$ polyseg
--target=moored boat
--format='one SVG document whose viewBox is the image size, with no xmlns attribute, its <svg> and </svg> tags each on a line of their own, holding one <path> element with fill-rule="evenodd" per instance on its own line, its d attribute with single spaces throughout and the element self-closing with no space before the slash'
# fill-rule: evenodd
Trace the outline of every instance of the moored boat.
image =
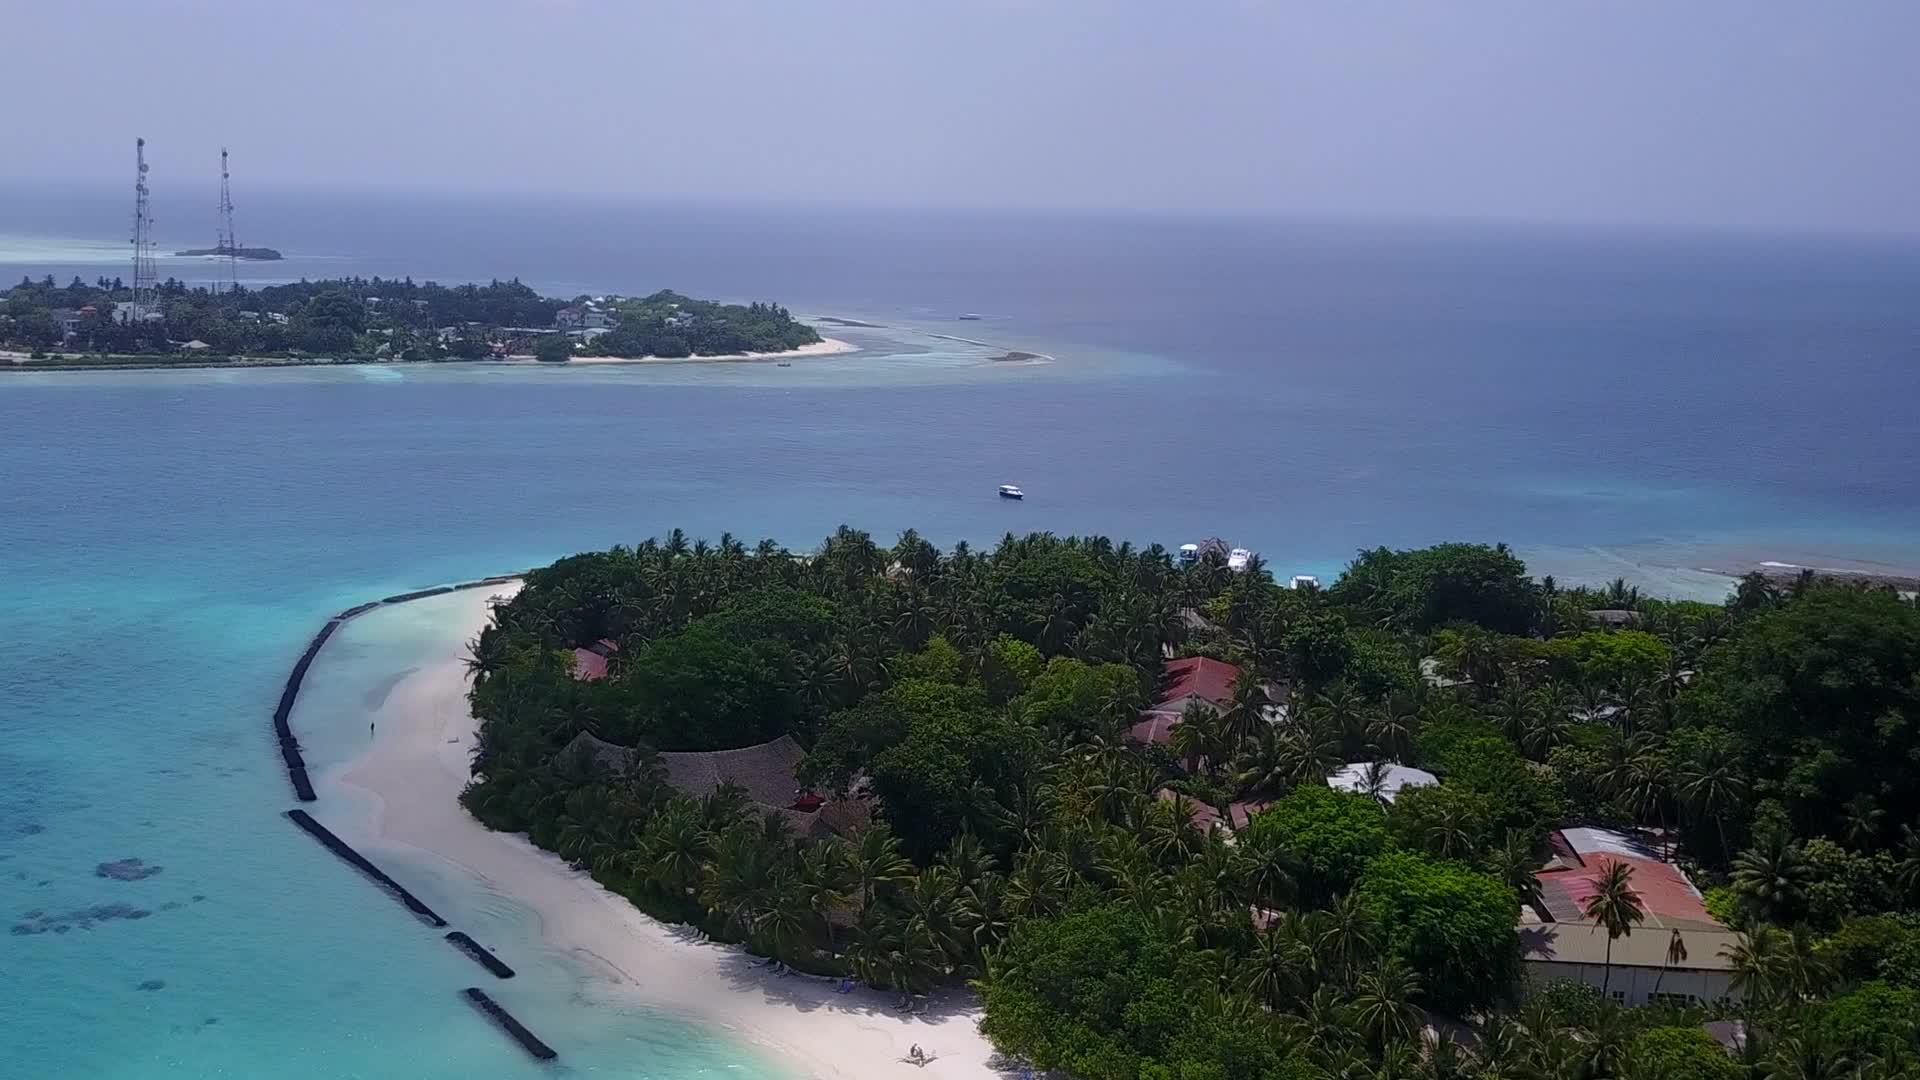
<svg viewBox="0 0 1920 1080">
<path fill-rule="evenodd" d="M 1008 484 L 999 486 L 998 493 L 1001 498 L 1017 500 L 1024 499 L 1024 493 L 1022 489 L 1015 485 Z"/>
</svg>

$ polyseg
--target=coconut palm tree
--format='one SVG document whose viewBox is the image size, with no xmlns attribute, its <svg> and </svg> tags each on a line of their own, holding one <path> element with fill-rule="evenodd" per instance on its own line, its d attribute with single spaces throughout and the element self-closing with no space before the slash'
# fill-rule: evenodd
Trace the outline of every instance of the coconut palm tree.
<svg viewBox="0 0 1920 1080">
<path fill-rule="evenodd" d="M 872 906 L 881 888 L 906 881 L 912 874 L 912 865 L 903 854 L 900 842 L 886 823 L 880 822 L 866 829 L 860 836 L 853 852 L 852 875 L 855 891 L 863 911 Z"/>
<path fill-rule="evenodd" d="M 467 646 L 469 655 L 466 660 L 466 667 L 473 682 L 478 685 L 505 666 L 511 658 L 511 650 L 508 635 L 495 626 L 486 626 Z"/>
<path fill-rule="evenodd" d="M 755 830 L 743 827 L 726 831 L 714 841 L 712 861 L 704 868 L 699 893 L 700 902 L 710 910 L 721 915 L 726 926 L 744 931 L 753 928 L 759 914 L 772 906 L 777 868 L 774 852 L 761 841 Z"/>
<path fill-rule="evenodd" d="M 1273 1009 L 1280 1010 L 1299 999 L 1311 983 L 1311 950 L 1293 933 L 1278 928 L 1277 924 L 1273 928 L 1255 933 L 1253 949 L 1239 967 L 1234 982 L 1236 988 Z M 1297 913 L 1287 912 L 1282 917 L 1298 920 Z"/>
<path fill-rule="evenodd" d="M 1783 989 L 1802 1001 L 1813 999 L 1825 991 L 1833 977 L 1833 965 L 1818 949 L 1816 939 L 1806 928 L 1797 926 L 1788 931 L 1781 951 L 1779 971 Z"/>
<path fill-rule="evenodd" d="M 846 841 L 837 836 L 801 848 L 797 861 L 796 882 L 815 924 L 823 931 L 829 952 L 834 949 L 834 916 L 850 907 L 853 897 L 852 853 Z"/>
<path fill-rule="evenodd" d="M 1383 806 L 1390 802 L 1389 791 L 1392 774 L 1392 763 L 1384 760 L 1376 760 L 1366 764 L 1358 777 L 1358 792 L 1367 796 Z"/>
<path fill-rule="evenodd" d="M 1856 849 L 1864 852 L 1873 847 L 1882 827 L 1885 811 L 1877 806 L 1873 796 L 1862 791 L 1847 803 L 1845 827 L 1848 843 Z"/>
<path fill-rule="evenodd" d="M 1344 983 L 1350 983 L 1356 974 L 1379 954 L 1381 940 L 1379 927 L 1356 893 L 1335 898 L 1320 920 L 1320 932 L 1315 942 L 1318 953 L 1325 958 Z"/>
<path fill-rule="evenodd" d="M 1247 902 L 1265 909 L 1278 909 L 1295 894 L 1296 885 L 1292 870 L 1292 859 L 1283 842 L 1268 830 L 1249 830 L 1236 837 L 1235 851 L 1240 861 L 1238 877 L 1244 886 Z"/>
<path fill-rule="evenodd" d="M 1765 1007 L 1775 1000 L 1784 988 L 1783 967 L 1786 935 L 1775 928 L 1762 925 L 1743 935 L 1732 945 L 1721 950 L 1732 971 L 1730 986 L 1751 1005 Z"/>
<path fill-rule="evenodd" d="M 1541 887 L 1537 874 L 1542 862 L 1530 837 L 1518 830 L 1508 830 L 1502 843 L 1485 856 L 1486 869 L 1513 890 L 1519 900 L 1525 906 L 1538 908 L 1542 901 Z"/>
<path fill-rule="evenodd" d="M 1645 914 L 1642 902 L 1631 886 L 1633 868 L 1625 862 L 1609 861 L 1604 872 L 1595 882 L 1595 889 L 1584 905 L 1583 913 L 1606 929 L 1608 937 L 1605 958 L 1602 993 L 1607 994 L 1610 988 L 1612 944 L 1618 937 L 1630 935 L 1634 925 L 1642 921 Z"/>
<path fill-rule="evenodd" d="M 1272 704 L 1265 682 L 1252 667 L 1248 666 L 1240 670 L 1231 688 L 1231 699 L 1221 718 L 1225 731 L 1237 742 L 1252 738 L 1267 726 L 1266 711 Z"/>
<path fill-rule="evenodd" d="M 1754 844 L 1735 858 L 1732 868 L 1732 888 L 1744 907 L 1760 921 L 1776 924 L 1788 922 L 1802 909 L 1813 871 L 1792 839 L 1783 830 L 1767 830 L 1756 838 Z"/>
<path fill-rule="evenodd" d="M 712 839 L 701 817 L 698 805 L 689 800 L 676 799 L 650 821 L 629 861 L 628 873 L 651 880 L 675 895 L 686 895 L 696 885 L 712 852 Z"/>
<path fill-rule="evenodd" d="M 1494 705 L 1493 711 L 1502 730 L 1515 745 L 1523 745 L 1538 722 L 1538 717 L 1548 709 L 1544 694 L 1513 682 L 1503 687 Z"/>
<path fill-rule="evenodd" d="M 1780 1039 L 1760 1066 L 1759 1075 L 1766 1080 L 1854 1080 L 1853 1061 L 1845 1049 L 1825 1033 L 1825 1029 L 1816 1025 L 1807 1025 L 1794 1033 Z"/>
<path fill-rule="evenodd" d="M 1281 742 L 1288 762 L 1285 769 L 1289 787 L 1324 783 L 1326 779 L 1343 761 L 1339 738 L 1331 729 L 1321 724 L 1312 722 L 1294 727 Z"/>
<path fill-rule="evenodd" d="M 1920 899 L 1920 832 L 1911 825 L 1901 825 L 1901 835 L 1900 860 L 1896 868 L 1895 882 L 1909 899 Z"/>
<path fill-rule="evenodd" d="M 1419 716 L 1418 703 L 1412 697 L 1395 694 L 1390 696 L 1377 712 L 1373 714 L 1367 725 L 1367 737 L 1383 757 L 1392 760 L 1403 760 L 1411 748 L 1413 739 L 1419 728 Z"/>
<path fill-rule="evenodd" d="M 1423 1024 L 1422 1013 L 1412 1000 L 1421 992 L 1421 982 L 1418 976 L 1398 960 L 1387 957 L 1357 979 L 1351 1014 L 1352 1020 L 1376 1049 L 1383 1049 L 1398 1044 L 1413 1044 L 1419 1037 Z"/>
<path fill-rule="evenodd" d="M 1718 835 L 1721 858 L 1731 855 L 1726 832 L 1726 821 L 1746 794 L 1746 780 L 1730 748 L 1722 744 L 1711 744 L 1706 751 L 1683 766 L 1678 775 L 1678 794 L 1687 802 L 1698 818 L 1713 821 Z"/>
<path fill-rule="evenodd" d="M 1520 744 L 1527 755 L 1534 761 L 1544 761 L 1554 748 L 1568 741 L 1573 731 L 1573 720 L 1567 708 L 1550 694 L 1543 694 L 1541 707 L 1530 717 L 1530 724 L 1522 734 Z"/>
<path fill-rule="evenodd" d="M 1218 714 L 1202 705 L 1195 703 L 1189 705 L 1182 715 L 1180 722 L 1172 726 L 1168 733 L 1170 749 L 1190 773 L 1198 773 L 1209 752 L 1219 746 L 1222 740 L 1218 730 Z"/>
<path fill-rule="evenodd" d="M 1678 928 L 1673 928 L 1664 956 L 1663 963 L 1651 996 L 1657 1000 L 1667 970 L 1676 965 L 1685 963 L 1688 959 L 1688 951 L 1683 936 Z"/>
<path fill-rule="evenodd" d="M 1340 680 L 1318 693 L 1304 711 L 1310 723 L 1326 732 L 1328 737 L 1343 746 L 1350 744 L 1357 750 L 1365 738 L 1369 715 L 1365 699 L 1348 683 Z"/>
<path fill-rule="evenodd" d="M 755 933 L 768 944 L 775 957 L 787 962 L 803 959 L 814 952 L 815 930 L 820 921 L 813 906 L 811 892 L 799 876 L 791 873 L 779 873 L 769 882 L 763 906 L 753 918 L 752 927 Z"/>
</svg>

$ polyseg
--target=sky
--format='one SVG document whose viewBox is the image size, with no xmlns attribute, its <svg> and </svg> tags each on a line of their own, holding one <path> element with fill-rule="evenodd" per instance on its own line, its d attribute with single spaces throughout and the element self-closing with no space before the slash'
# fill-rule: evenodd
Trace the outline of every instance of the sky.
<svg viewBox="0 0 1920 1080">
<path fill-rule="evenodd" d="M 1920 232 L 1920 3 L 1906 0 L 1330 0 L 967 0 L 314 0 L 0 3 L 8 47 L 0 85 L 11 104 L 0 179 L 130 182 L 133 137 L 145 135 L 157 177 L 214 174 L 221 145 L 233 148 L 235 174 L 262 185 L 630 195 L 656 199 L 1260 213 L 1303 218 L 1664 224 Z"/>
</svg>

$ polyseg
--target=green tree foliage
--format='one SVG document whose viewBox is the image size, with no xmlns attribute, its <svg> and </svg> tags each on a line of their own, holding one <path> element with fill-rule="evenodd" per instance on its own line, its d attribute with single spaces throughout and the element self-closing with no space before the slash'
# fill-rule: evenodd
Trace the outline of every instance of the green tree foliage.
<svg viewBox="0 0 1920 1080">
<path fill-rule="evenodd" d="M 1143 702 L 1138 672 L 1123 664 L 1090 665 L 1073 658 L 1057 657 L 1031 677 L 1026 693 L 1019 698 L 1019 710 L 1026 724 L 1065 739 L 1101 738 L 1118 743 L 1119 732 L 1134 721 Z"/>
<path fill-rule="evenodd" d="M 158 287 L 163 322 L 115 320 L 113 306 L 132 300 L 125 282 L 104 279 L 65 286 L 29 280 L 0 293 L 0 344 L 45 348 L 63 343 L 50 315 L 57 309 L 93 309 L 83 319 L 76 351 L 205 359 L 209 353 L 179 353 L 175 344 L 196 338 L 210 344 L 214 356 L 307 354 L 315 357 L 476 360 L 489 355 L 495 342 L 532 351 L 543 360 L 559 362 L 572 354 L 561 352 L 562 336 L 544 333 L 567 301 L 542 297 L 518 280 L 452 286 L 375 277 L 310 281 L 212 292 L 169 279 Z M 781 351 L 820 341 L 818 333 L 775 304 L 725 305 L 664 293 L 615 305 L 616 328 L 591 343 L 598 355 L 679 356 Z"/>
<path fill-rule="evenodd" d="M 1492 848 L 1492 805 L 1486 797 L 1464 788 L 1443 784 L 1404 788 L 1386 810 L 1394 841 L 1402 848 L 1425 852 L 1437 858 L 1465 858 Z"/>
<path fill-rule="evenodd" d="M 1660 1080 L 1741 1080 L 1747 1073 L 1710 1034 L 1698 1027 L 1663 1026 L 1650 1028 L 1634 1036 L 1629 1053 L 1634 1076 L 1656 1077 Z"/>
<path fill-rule="evenodd" d="M 1550 826 L 1582 822 L 1652 826 L 1742 936 L 1728 955 L 1755 1066 L 1768 1076 L 1920 1076 L 1904 1027 L 1920 964 L 1920 841 L 1911 813 L 1906 610 L 1897 598 L 1806 582 L 1789 589 L 1747 587 L 1725 608 L 1658 602 L 1620 582 L 1599 591 L 1490 578 L 1488 597 L 1462 595 L 1451 555 L 1363 560 L 1350 590 L 1292 590 L 1210 559 L 1180 567 L 1163 549 L 1038 534 L 942 553 L 910 531 L 890 548 L 845 527 L 804 558 L 773 544 L 668 536 L 541 568 L 471 643 L 477 776 L 462 800 L 488 826 L 523 831 L 644 909 L 805 969 L 910 993 L 976 979 L 1000 1049 L 1091 1075 L 1146 1080 L 1255 1077 L 1577 1077 L 1616 1080 L 1717 1071 L 1691 1027 L 1708 1012 L 1613 1004 L 1591 989 L 1546 988 L 1514 1006 L 1516 925 Z M 674 792 L 651 748 L 743 745 L 789 734 L 809 752 L 795 783 L 846 800 L 822 815 L 847 833 L 823 839 L 733 790 Z M 1242 669 L 1220 708 L 1189 713 L 1168 746 L 1135 745 L 1128 736 L 1170 653 L 1222 657 Z M 1393 804 L 1323 785 L 1338 763 L 1393 758 L 1432 769 L 1442 785 L 1404 790 Z M 1465 1018 L 1473 1045 L 1419 1041 L 1417 1004 Z M 578 680 L 573 657 L 584 646 L 606 655 L 610 678 Z M 1592 630 L 1586 610 L 1630 608 L 1634 629 Z M 1435 686 L 1413 664 L 1427 656 L 1471 683 Z M 1525 627 L 1492 616 L 1519 595 L 1534 605 Z M 1483 548 L 1462 556 L 1475 566 L 1510 558 Z M 1239 799 L 1276 800 L 1247 823 Z M 1420 630 L 1430 600 L 1449 622 Z M 1609 891 L 1631 907 L 1632 881 Z"/>
<path fill-rule="evenodd" d="M 1854 983 L 1872 980 L 1883 975 L 1883 968 L 1889 959 L 1898 957 L 1913 942 L 1920 942 L 1920 921 L 1913 916 L 1874 915 L 1845 919 L 1820 945 L 1821 955 L 1843 982 Z M 1920 958 L 1920 947 L 1913 953 Z"/>
<path fill-rule="evenodd" d="M 997 597 L 994 613 L 999 631 L 1036 644 L 1044 654 L 1053 655 L 1065 652 L 1095 612 L 1098 597 L 1112 588 L 1110 577 L 1087 552 L 1070 548 L 1052 547 L 1000 563 L 994 573 L 993 590 Z"/>
<path fill-rule="evenodd" d="M 534 355 L 539 361 L 549 363 L 565 363 L 573 358 L 573 345 L 571 340 L 563 335 L 550 335 L 538 339 L 534 347 Z"/>
<path fill-rule="evenodd" d="M 1920 821 L 1920 694 L 1920 610 L 1892 593 L 1817 586 L 1790 603 L 1749 617 L 1710 655 L 1684 701 L 1695 720 L 1740 731 L 1748 764 L 1764 792 L 1784 800 L 1797 832 L 1844 839 L 1847 804 L 1861 791 L 1875 795 L 1888 823 Z"/>
<path fill-rule="evenodd" d="M 1489 1005 L 1507 992 L 1518 974 L 1519 956 L 1514 930 L 1519 913 L 1517 900 L 1503 882 L 1453 861 L 1435 860 L 1414 852 L 1388 852 L 1372 860 L 1360 880 L 1357 894 L 1376 920 L 1388 930 L 1389 950 L 1420 976 L 1428 1000 L 1445 1009 L 1468 1009 Z"/>
<path fill-rule="evenodd" d="M 982 661 L 982 677 L 990 702 L 1000 705 L 1023 694 L 1039 675 L 1047 662 L 1036 647 L 1017 638 L 1002 634 L 989 643 Z"/>
<path fill-rule="evenodd" d="M 1892 1042 L 1910 1049 L 1920 1049 L 1920 990 L 1907 986 L 1893 986 L 1881 981 L 1870 981 L 1826 1004 L 1818 1021 L 1819 1027 L 1832 1042 L 1857 1054 L 1872 1052 Z"/>
<path fill-rule="evenodd" d="M 764 741 L 791 729 L 800 712 L 797 701 L 781 687 L 777 668 L 757 650 L 709 627 L 697 627 L 650 642 L 627 662 L 623 683 L 631 688 L 636 704 L 631 732 L 618 732 L 662 750 L 728 749 Z"/>
<path fill-rule="evenodd" d="M 597 337 L 590 345 L 598 355 L 631 357 L 650 356 L 669 358 L 696 355 L 728 355 L 752 352 L 782 352 L 821 341 L 816 330 L 793 319 L 787 310 L 777 305 L 757 302 L 748 305 L 726 304 L 697 300 L 669 291 L 662 291 L 643 298 L 618 303 L 618 324 L 608 333 Z"/>
<path fill-rule="evenodd" d="M 1313 902 L 1323 904 L 1355 887 L 1370 861 L 1390 846 L 1386 817 L 1379 804 L 1367 796 L 1307 783 L 1290 792 L 1272 806 L 1252 816 L 1250 832 L 1261 841 L 1276 844 L 1292 861 L 1301 892 Z"/>
<path fill-rule="evenodd" d="M 1437 740 L 1423 745 L 1440 748 L 1430 761 L 1445 787 L 1480 796 L 1491 812 L 1489 836 L 1499 836 L 1511 831 L 1536 840 L 1565 816 L 1565 800 L 1553 776 L 1541 772 L 1517 752 L 1512 743 L 1498 735 L 1481 735 L 1441 743 Z"/>
<path fill-rule="evenodd" d="M 1671 658 L 1670 650 L 1660 638 L 1648 632 L 1632 629 L 1585 633 L 1553 642 L 1553 653 L 1571 663 L 1578 677 L 1612 687 L 1636 683 L 1645 684 L 1664 674 L 1668 669 Z"/>
<path fill-rule="evenodd" d="M 1429 631 L 1453 622 L 1471 623 L 1499 633 L 1522 633 L 1531 628 L 1537 605 L 1537 588 L 1526 574 L 1525 565 L 1504 546 L 1455 543 L 1398 552 L 1383 547 L 1361 552 L 1331 588 L 1332 599 L 1367 613 L 1375 624 L 1388 624 L 1409 631 Z"/>
<path fill-rule="evenodd" d="M 1196 998 L 1193 987 L 1213 982 L 1204 957 L 1161 933 L 1157 926 L 1129 907 L 1101 906 L 1065 916 L 1027 921 L 990 959 L 984 989 L 985 1017 L 980 1025 L 998 1046 L 1039 1066 L 1092 1080 L 1227 1080 L 1231 1078 L 1308 1078 L 1313 1072 L 1290 1055 L 1277 1023 L 1243 1003 L 1205 993 Z"/>
</svg>

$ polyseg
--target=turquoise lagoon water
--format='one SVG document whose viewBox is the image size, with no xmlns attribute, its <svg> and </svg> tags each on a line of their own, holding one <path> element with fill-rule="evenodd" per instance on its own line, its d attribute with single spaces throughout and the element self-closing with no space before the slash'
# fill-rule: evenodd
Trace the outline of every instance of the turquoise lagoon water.
<svg viewBox="0 0 1920 1080">
<path fill-rule="evenodd" d="M 0 919 L 22 931 L 0 938 L 0 1077 L 515 1077 L 542 1073 L 454 995 L 478 970 L 279 816 L 292 803 L 268 724 L 285 672 L 325 615 L 373 596 L 525 566 L 674 528 L 809 545 L 844 520 L 889 538 L 909 525 L 944 543 L 1034 529 L 1108 534 L 1170 545 L 1216 533 L 1262 550 L 1277 572 L 1333 574 L 1358 545 L 1510 540 L 1538 570 L 1589 581 L 1623 576 L 1666 592 L 1717 596 L 1728 580 L 1699 571 L 1772 559 L 1832 565 L 1920 566 L 1920 514 L 1910 493 L 1919 426 L 1920 252 L 1892 243 L 1813 239 L 1366 229 L 1205 222 L 632 213 L 608 220 L 495 206 L 486 250 L 438 206 L 356 207 L 290 197 L 257 235 L 307 261 L 291 272 L 414 272 L 450 280 L 518 272 L 548 287 L 777 297 L 804 311 L 866 317 L 888 329 L 834 329 L 866 352 L 803 363 L 577 370 L 482 367 L 0 376 Z M 524 908 L 430 866 L 385 853 L 432 904 L 509 956 L 521 973 L 498 996 L 562 1051 L 561 1071 L 613 1077 L 777 1076 L 782 1066 L 749 1047 L 633 1003 L 536 943 Z M 430 605 L 371 616 L 324 654 L 298 725 L 322 776 L 364 735 L 364 697 L 450 644 Z M 100 268 L 41 241 L 0 254 L 0 272 L 94 275 Z M 1054 355 L 1051 365 L 994 365 L 990 349 L 925 336 L 931 330 Z M 50 195 L 28 221 L 0 217 L 0 235 L 70 226 Z M 163 869 L 142 881 L 98 877 L 96 864 L 132 857 Z M 992 497 L 1003 481 L 1027 487 L 1019 505 Z"/>
</svg>

